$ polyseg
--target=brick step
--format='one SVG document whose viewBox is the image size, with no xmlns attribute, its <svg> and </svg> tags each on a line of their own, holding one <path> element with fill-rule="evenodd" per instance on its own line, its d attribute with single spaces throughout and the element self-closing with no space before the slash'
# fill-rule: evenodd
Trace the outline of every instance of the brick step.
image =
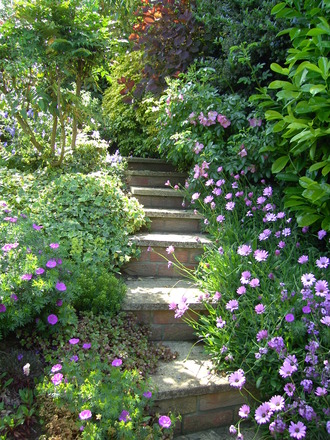
<svg viewBox="0 0 330 440">
<path fill-rule="evenodd" d="M 167 232 L 196 233 L 200 232 L 201 228 L 201 221 L 203 217 L 196 212 L 189 210 L 181 210 L 154 208 L 145 208 L 145 214 L 151 221 L 148 229 L 154 232 Z"/>
<path fill-rule="evenodd" d="M 174 303 L 178 304 L 185 296 L 190 309 L 201 313 L 205 313 L 205 309 L 199 298 L 202 293 L 193 283 L 187 280 L 171 278 L 165 278 L 141 277 L 136 279 L 128 278 L 125 281 L 127 288 L 126 296 L 122 306 L 123 310 L 130 312 L 136 315 L 139 322 L 149 325 L 151 330 L 151 340 L 155 341 L 174 340 L 196 340 L 193 329 L 180 318 L 174 318 L 174 311 L 169 309 L 169 304 Z M 185 315 L 191 317 L 191 319 L 199 319 L 196 313 L 187 311 Z"/>
<path fill-rule="evenodd" d="M 178 185 L 184 185 L 186 180 L 187 175 L 186 174 L 170 171 L 162 171 L 140 170 L 128 170 L 125 172 L 127 184 L 130 186 L 147 187 L 155 187 L 164 188 L 167 181 L 170 181 L 171 186 Z"/>
<path fill-rule="evenodd" d="M 141 254 L 138 259 L 131 259 L 123 268 L 123 273 L 129 276 L 142 276 L 177 277 L 182 275 L 182 271 L 177 268 L 175 264 L 176 259 L 184 266 L 185 270 L 194 270 L 198 264 L 198 259 L 203 252 L 205 246 L 211 245 L 211 241 L 202 234 L 180 234 L 158 233 L 140 233 L 131 237 L 131 242 L 137 244 L 141 250 Z M 175 254 L 168 254 L 166 250 L 169 246 L 174 246 L 175 250 Z M 168 260 L 174 263 L 169 265 Z"/>
<path fill-rule="evenodd" d="M 162 344 L 168 346 L 174 352 L 178 352 L 178 358 L 170 362 L 160 362 L 157 371 L 151 378 L 156 390 L 156 409 L 161 415 L 171 411 L 181 414 L 182 420 L 176 424 L 175 435 L 181 435 L 223 426 L 228 426 L 237 421 L 238 408 L 246 401 L 238 391 L 229 386 L 227 377 L 212 374 L 213 365 L 201 345 L 194 345 L 190 342 L 176 342 L 166 341 Z"/>
<path fill-rule="evenodd" d="M 169 188 L 157 188 L 139 187 L 131 186 L 130 190 L 132 194 L 144 207 L 149 208 L 159 208 L 180 209 L 185 209 L 184 200 L 184 195 L 182 191 Z"/>
<path fill-rule="evenodd" d="M 129 158 L 126 158 L 128 166 L 128 170 L 139 170 L 162 171 L 170 171 L 175 172 L 175 169 L 172 164 L 165 161 L 161 159 L 149 158 L 131 157 L 127 157 Z"/>
</svg>

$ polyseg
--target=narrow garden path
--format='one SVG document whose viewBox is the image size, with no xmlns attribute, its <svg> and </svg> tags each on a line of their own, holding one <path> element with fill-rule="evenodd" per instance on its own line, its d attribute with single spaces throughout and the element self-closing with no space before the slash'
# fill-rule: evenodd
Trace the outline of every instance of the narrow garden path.
<svg viewBox="0 0 330 440">
<path fill-rule="evenodd" d="M 211 431 L 201 434 L 196 433 L 205 430 L 228 426 L 235 422 L 238 409 L 244 400 L 238 392 L 230 387 L 226 378 L 211 374 L 212 364 L 203 351 L 201 344 L 197 343 L 191 328 L 179 318 L 174 318 L 174 311 L 168 309 L 171 302 L 179 303 L 183 295 L 187 298 L 191 309 L 202 311 L 202 305 L 197 299 L 201 292 L 175 270 L 175 266 L 168 262 L 176 258 L 188 268 L 194 268 L 198 257 L 203 251 L 203 247 L 211 242 L 200 231 L 200 216 L 183 206 L 183 196 L 181 192 L 165 186 L 165 182 L 170 181 L 172 185 L 184 182 L 186 176 L 177 172 L 166 162 L 155 159 L 130 158 L 128 162 L 127 180 L 132 194 L 144 205 L 146 215 L 151 219 L 150 228 L 135 235 L 131 238 L 142 249 L 140 258 L 129 262 L 124 269 L 128 291 L 123 309 L 137 315 L 140 321 L 150 325 L 152 333 L 152 340 L 161 342 L 177 353 L 177 357 L 170 363 L 161 363 L 153 379 L 157 393 L 156 407 L 161 414 L 171 411 L 181 414 L 182 420 L 176 424 L 175 436 L 185 435 L 182 439 L 203 439 L 228 438 Z M 171 245 L 175 250 L 174 256 L 171 252 Z"/>
</svg>

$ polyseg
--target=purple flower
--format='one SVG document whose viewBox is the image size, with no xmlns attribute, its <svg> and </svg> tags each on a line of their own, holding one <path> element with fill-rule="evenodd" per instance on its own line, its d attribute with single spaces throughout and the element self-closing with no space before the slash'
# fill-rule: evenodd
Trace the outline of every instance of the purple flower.
<svg viewBox="0 0 330 440">
<path fill-rule="evenodd" d="M 330 316 L 324 316 L 321 320 L 320 318 L 320 322 L 325 325 L 329 327 L 330 325 Z"/>
<path fill-rule="evenodd" d="M 71 345 L 75 345 L 79 343 L 80 339 L 78 338 L 73 338 L 69 340 L 69 342 Z"/>
<path fill-rule="evenodd" d="M 311 310 L 310 306 L 307 305 L 303 307 L 302 310 L 304 314 L 308 314 L 312 311 Z"/>
<path fill-rule="evenodd" d="M 86 350 L 91 348 L 91 343 L 84 343 L 82 347 L 83 349 L 87 349 Z"/>
<path fill-rule="evenodd" d="M 264 339 L 267 339 L 268 335 L 268 331 L 266 330 L 261 330 L 257 333 L 256 338 L 258 343 L 259 342 Z"/>
<path fill-rule="evenodd" d="M 197 192 L 192 195 L 192 199 L 193 201 L 197 200 L 200 196 L 200 193 Z"/>
<path fill-rule="evenodd" d="M 245 383 L 246 379 L 244 375 L 244 371 L 241 369 L 238 370 L 230 374 L 228 378 L 229 382 L 229 384 L 233 387 L 241 389 Z"/>
<path fill-rule="evenodd" d="M 91 418 L 92 417 L 92 413 L 91 411 L 87 409 L 88 410 L 84 410 L 79 413 L 79 416 L 80 420 L 86 420 Z"/>
<path fill-rule="evenodd" d="M 288 322 L 293 322 L 295 318 L 293 314 L 291 313 L 290 313 L 285 316 L 285 320 Z"/>
<path fill-rule="evenodd" d="M 296 389 L 294 384 L 292 383 L 288 383 L 284 386 L 284 390 L 289 397 L 292 397 L 295 391 L 295 389 Z"/>
<path fill-rule="evenodd" d="M 270 229 L 266 229 L 260 234 L 259 235 L 259 240 L 262 241 L 267 240 L 271 234 L 271 230 Z"/>
<path fill-rule="evenodd" d="M 300 382 L 301 387 L 302 385 L 304 389 L 304 392 L 308 393 L 312 393 L 311 392 L 313 388 L 313 384 L 312 380 L 306 379 L 305 379 Z"/>
<path fill-rule="evenodd" d="M 167 416 L 160 416 L 158 421 L 159 425 L 163 428 L 169 428 L 171 425 L 171 419 Z"/>
<path fill-rule="evenodd" d="M 63 374 L 59 373 L 56 373 L 51 379 L 51 380 L 55 386 L 59 385 L 62 382 L 63 378 Z"/>
<path fill-rule="evenodd" d="M 217 120 L 223 128 L 226 128 L 231 125 L 231 122 L 223 115 L 222 114 L 218 114 L 217 119 Z"/>
<path fill-rule="evenodd" d="M 325 297 L 328 292 L 329 292 L 328 286 L 328 282 L 323 280 L 320 280 L 316 282 L 314 287 L 315 289 L 315 294 L 316 296 Z"/>
<path fill-rule="evenodd" d="M 318 397 L 322 396 L 326 396 L 328 392 L 327 393 L 327 389 L 325 387 L 321 388 L 323 387 L 317 387 L 315 391 L 315 395 L 320 396 Z"/>
<path fill-rule="evenodd" d="M 241 276 L 240 281 L 243 284 L 249 284 L 251 275 L 252 274 L 248 271 L 244 271 Z"/>
<path fill-rule="evenodd" d="M 260 262 L 262 261 L 266 261 L 268 257 L 268 252 L 264 250 L 256 250 L 254 253 L 254 257 L 256 261 Z"/>
<path fill-rule="evenodd" d="M 237 434 L 237 430 L 235 426 L 233 425 L 232 424 L 229 428 L 229 433 L 233 435 L 236 435 Z"/>
<path fill-rule="evenodd" d="M 112 361 L 112 366 L 118 367 L 118 366 L 122 365 L 122 360 L 117 358 Z"/>
<path fill-rule="evenodd" d="M 48 323 L 52 325 L 55 325 L 58 321 L 58 317 L 54 314 L 50 314 L 47 319 Z"/>
<path fill-rule="evenodd" d="M 239 287 L 236 291 L 238 295 L 242 295 L 246 293 L 246 287 L 242 285 L 242 286 Z"/>
<path fill-rule="evenodd" d="M 285 403 L 285 401 L 283 397 L 279 395 L 276 395 L 272 397 L 269 402 L 270 408 L 271 410 L 276 412 L 281 410 L 284 409 Z"/>
<path fill-rule="evenodd" d="M 259 205 L 263 204 L 266 200 L 266 198 L 262 196 L 260 197 L 258 197 L 257 200 L 257 204 Z"/>
<path fill-rule="evenodd" d="M 38 231 L 42 229 L 43 227 L 44 226 L 39 226 L 33 223 L 33 229 L 38 230 Z"/>
<path fill-rule="evenodd" d="M 221 223 L 225 220 L 225 216 L 221 215 L 219 215 L 218 217 L 217 215 L 216 221 L 220 223 Z"/>
<path fill-rule="evenodd" d="M 226 325 L 226 321 L 223 320 L 222 317 L 218 317 L 216 320 L 216 324 L 217 328 L 222 328 Z"/>
<path fill-rule="evenodd" d="M 145 398 L 150 399 L 152 396 L 152 392 L 150 391 L 146 391 L 148 392 L 144 392 L 143 395 Z"/>
<path fill-rule="evenodd" d="M 263 193 L 263 195 L 267 197 L 271 197 L 273 192 L 272 187 L 269 186 L 269 187 L 264 188 Z"/>
<path fill-rule="evenodd" d="M 260 282 L 258 278 L 253 278 L 249 283 L 249 285 L 253 288 L 259 287 L 260 286 Z"/>
<path fill-rule="evenodd" d="M 233 210 L 235 206 L 235 202 L 228 202 L 225 207 L 226 210 L 231 211 Z"/>
<path fill-rule="evenodd" d="M 306 426 L 300 421 L 299 421 L 296 423 L 295 424 L 292 420 L 288 429 L 290 434 L 290 437 L 299 440 L 305 438 L 306 434 Z"/>
<path fill-rule="evenodd" d="M 174 246 L 170 245 L 170 246 L 166 248 L 166 252 L 169 254 L 173 254 L 175 250 Z"/>
<path fill-rule="evenodd" d="M 204 198 L 204 202 L 205 204 L 210 203 L 213 201 L 214 197 L 210 195 L 208 195 L 208 196 Z"/>
<path fill-rule="evenodd" d="M 0 303 L 0 313 L 2 313 L 6 312 L 6 306 L 4 304 Z"/>
<path fill-rule="evenodd" d="M 250 411 L 250 407 L 248 405 L 244 404 L 244 406 L 243 404 L 239 410 L 239 413 L 238 413 L 241 418 L 247 418 L 249 415 Z"/>
<path fill-rule="evenodd" d="M 58 307 L 62 306 L 63 302 L 63 300 L 59 299 L 58 299 L 56 303 L 56 304 Z"/>
<path fill-rule="evenodd" d="M 53 249 L 57 249 L 59 247 L 59 243 L 51 243 L 49 246 Z"/>
<path fill-rule="evenodd" d="M 42 268 L 37 268 L 35 271 L 36 275 L 40 275 L 44 273 L 46 271 Z"/>
<path fill-rule="evenodd" d="M 279 371 L 279 374 L 284 378 L 290 377 L 297 369 L 295 366 L 291 365 L 291 363 L 286 360 L 285 360 L 282 366 Z"/>
<path fill-rule="evenodd" d="M 25 274 L 21 276 L 22 281 L 23 280 L 28 280 L 26 281 L 31 280 L 32 276 L 32 274 Z"/>
<path fill-rule="evenodd" d="M 74 355 L 69 359 L 73 362 L 77 362 L 79 358 L 78 357 L 77 355 Z"/>
<path fill-rule="evenodd" d="M 329 258 L 324 256 L 323 256 L 319 258 L 316 262 L 317 267 L 322 268 L 327 268 L 329 265 Z"/>
<path fill-rule="evenodd" d="M 23 359 L 23 354 L 18 354 L 17 358 L 19 362 L 20 361 Z"/>
<path fill-rule="evenodd" d="M 302 275 L 301 280 L 301 281 L 304 287 L 308 287 L 312 286 L 315 282 L 316 280 L 315 276 L 311 273 L 309 273 Z"/>
<path fill-rule="evenodd" d="M 67 289 L 65 284 L 62 282 L 57 282 L 56 286 L 54 287 L 58 290 L 61 291 L 65 291 Z"/>
<path fill-rule="evenodd" d="M 56 267 L 57 264 L 55 260 L 49 260 L 48 262 L 47 260 L 46 267 L 48 268 L 52 268 Z"/>
<path fill-rule="evenodd" d="M 10 298 L 14 301 L 17 301 L 18 299 L 17 295 L 15 294 L 11 294 Z"/>
<path fill-rule="evenodd" d="M 284 228 L 282 231 L 282 235 L 285 236 L 290 236 L 291 234 L 291 229 L 289 228 Z"/>
<path fill-rule="evenodd" d="M 244 244 L 244 245 L 238 247 L 237 253 L 242 256 L 248 256 L 252 251 L 252 250 L 251 246 L 247 245 Z"/>
<path fill-rule="evenodd" d="M 231 312 L 235 311 L 233 310 L 238 310 L 238 301 L 236 300 L 230 300 L 226 305 L 226 309 L 230 311 Z"/>
<path fill-rule="evenodd" d="M 318 230 L 318 236 L 319 240 L 323 239 L 327 234 L 328 233 L 324 230 L 320 230 L 319 232 Z"/>
<path fill-rule="evenodd" d="M 60 371 L 62 369 L 62 365 L 60 364 L 56 364 L 51 368 L 51 372 L 54 373 Z"/>
<path fill-rule="evenodd" d="M 256 409 L 255 414 L 255 419 L 258 424 L 264 424 L 268 422 L 269 422 L 272 412 L 270 405 L 268 402 L 265 402 Z"/>
<path fill-rule="evenodd" d="M 263 304 L 259 304 L 255 306 L 255 310 L 256 314 L 263 314 L 265 310 L 265 306 Z"/>
<path fill-rule="evenodd" d="M 119 417 L 119 421 L 122 421 L 126 423 L 129 419 L 130 421 L 130 416 L 128 411 L 124 410 L 123 410 L 120 415 Z"/>
<path fill-rule="evenodd" d="M 309 258 L 307 255 L 301 255 L 303 256 L 299 257 L 298 262 L 300 264 L 304 264 L 308 262 Z"/>
</svg>

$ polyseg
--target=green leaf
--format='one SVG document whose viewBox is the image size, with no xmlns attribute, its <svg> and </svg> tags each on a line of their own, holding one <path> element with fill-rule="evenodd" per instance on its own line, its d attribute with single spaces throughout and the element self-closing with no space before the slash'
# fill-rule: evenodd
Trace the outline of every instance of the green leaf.
<svg viewBox="0 0 330 440">
<path fill-rule="evenodd" d="M 300 227 L 309 226 L 317 221 L 322 218 L 320 215 L 316 214 L 309 213 L 309 214 L 298 215 L 297 220 L 298 224 Z"/>
<path fill-rule="evenodd" d="M 328 34 L 329 32 L 325 30 L 318 27 L 317 27 L 315 28 L 314 28 L 309 31 L 308 30 L 307 36 L 320 36 L 318 35 Z"/>
<path fill-rule="evenodd" d="M 312 165 L 308 170 L 312 172 L 317 170 L 323 167 L 329 162 L 325 161 L 322 161 L 324 162 L 319 162 Z"/>
<path fill-rule="evenodd" d="M 302 70 L 307 69 L 313 71 L 322 75 L 322 72 L 320 68 L 314 64 L 307 61 L 304 62 L 303 61 L 297 69 L 295 73 L 295 75 L 296 75 L 302 71 Z"/>
<path fill-rule="evenodd" d="M 286 122 L 283 120 L 278 122 L 272 127 L 272 131 L 275 133 L 283 131 L 286 126 Z"/>
<path fill-rule="evenodd" d="M 271 13 L 272 14 L 276 14 L 282 10 L 286 7 L 286 2 L 282 2 L 280 3 L 279 3 L 272 8 Z"/>
<path fill-rule="evenodd" d="M 293 84 L 291 82 L 285 81 L 275 80 L 270 83 L 269 86 L 270 89 L 277 89 L 282 88 L 285 90 L 293 90 L 297 91 L 297 87 Z"/>
<path fill-rule="evenodd" d="M 272 166 L 272 173 L 276 174 L 283 170 L 284 168 L 287 164 L 289 160 L 289 156 L 282 156 L 275 161 Z"/>
<path fill-rule="evenodd" d="M 274 120 L 283 119 L 283 115 L 280 113 L 276 111 L 272 110 L 267 110 L 265 114 L 266 119 L 270 121 L 270 120 Z"/>
<path fill-rule="evenodd" d="M 312 85 L 314 86 L 310 87 L 309 92 L 310 93 L 314 96 L 318 93 L 322 92 L 326 90 L 326 86 L 321 84 L 317 84 L 319 85 Z"/>
<path fill-rule="evenodd" d="M 263 379 L 263 376 L 261 376 L 257 379 L 256 383 L 256 387 L 257 389 L 260 388 L 261 383 Z"/>
<path fill-rule="evenodd" d="M 320 69 L 322 74 L 322 78 L 326 81 L 329 75 L 329 71 L 330 61 L 325 57 L 320 57 L 318 61 L 318 66 Z"/>
<path fill-rule="evenodd" d="M 327 165 L 326 165 L 322 171 L 322 175 L 324 176 L 328 176 L 327 175 L 330 171 L 330 164 L 329 164 Z"/>
<path fill-rule="evenodd" d="M 280 65 L 276 63 L 272 63 L 270 66 L 273 71 L 277 73 L 279 73 L 285 75 L 289 75 L 289 70 L 288 68 L 284 68 L 280 66 Z"/>
</svg>

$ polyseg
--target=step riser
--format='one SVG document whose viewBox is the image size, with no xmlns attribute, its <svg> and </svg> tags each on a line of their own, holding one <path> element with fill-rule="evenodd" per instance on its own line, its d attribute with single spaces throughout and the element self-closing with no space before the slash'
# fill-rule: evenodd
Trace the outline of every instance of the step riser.
<svg viewBox="0 0 330 440">
<path fill-rule="evenodd" d="M 124 273 L 131 276 L 144 276 L 177 277 L 182 274 L 176 269 L 175 264 L 169 266 L 167 260 L 172 261 L 175 261 L 172 255 L 167 254 L 164 248 L 154 248 L 149 252 L 145 246 L 141 246 L 141 256 L 137 259 L 132 259 L 123 269 Z M 188 269 L 194 270 L 198 264 L 197 260 L 203 252 L 203 248 L 183 248 L 175 247 L 175 258 Z M 165 256 L 168 260 L 164 259 L 161 255 Z"/>
<path fill-rule="evenodd" d="M 150 340 L 155 341 L 195 341 L 196 337 L 192 328 L 185 323 L 181 318 L 174 318 L 174 310 L 125 310 L 137 316 L 138 322 L 149 325 L 151 332 Z M 185 316 L 191 319 L 196 319 L 197 315 L 186 311 Z"/>
<path fill-rule="evenodd" d="M 213 428 L 217 428 L 230 425 L 236 423 L 238 411 L 241 405 L 245 403 L 245 399 L 240 395 L 238 391 L 227 391 L 216 393 L 177 397 L 173 399 L 155 401 L 156 410 L 161 414 L 167 413 L 171 411 L 175 413 L 180 413 L 182 417 L 181 421 L 177 422 L 174 433 L 177 435 L 182 435 L 204 430 Z"/>
<path fill-rule="evenodd" d="M 199 233 L 201 229 L 200 226 L 200 220 L 196 219 L 174 218 L 168 218 L 160 217 L 162 218 L 154 217 L 156 218 L 149 217 L 151 221 L 150 228 L 145 228 L 141 231 L 151 230 L 149 231 L 156 232 L 187 233 Z"/>
<path fill-rule="evenodd" d="M 127 175 L 126 179 L 127 183 L 130 186 L 149 187 L 154 187 L 165 188 L 165 182 L 168 180 L 161 176 L 141 176 Z M 179 184 L 184 185 L 185 183 L 185 178 L 179 178 L 179 177 L 174 180 L 176 181 L 170 184 L 174 185 Z"/>
<path fill-rule="evenodd" d="M 175 168 L 171 164 L 159 161 L 134 161 L 128 160 L 128 170 L 147 170 L 151 171 L 172 172 L 176 172 Z"/>
<path fill-rule="evenodd" d="M 170 196 L 166 197 L 147 195 L 138 195 L 134 194 L 134 197 L 138 199 L 138 200 L 144 207 L 148 208 L 152 208 L 175 209 L 185 209 L 188 207 L 184 205 L 184 199 L 180 197 L 172 197 Z"/>
</svg>

